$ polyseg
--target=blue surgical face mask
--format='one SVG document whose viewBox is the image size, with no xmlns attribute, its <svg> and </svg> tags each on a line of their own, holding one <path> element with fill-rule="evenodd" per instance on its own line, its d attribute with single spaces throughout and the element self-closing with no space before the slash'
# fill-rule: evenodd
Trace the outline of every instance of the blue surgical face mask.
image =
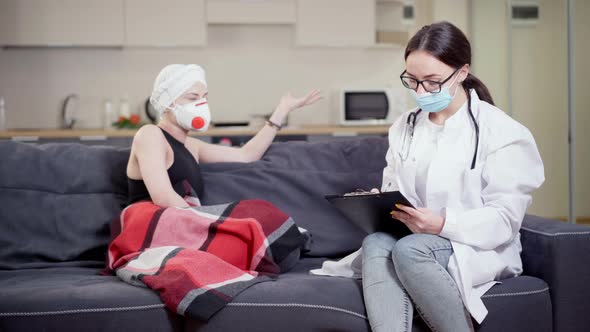
<svg viewBox="0 0 590 332">
<path fill-rule="evenodd" d="M 455 82 L 456 78 L 451 84 L 447 86 L 441 88 L 441 91 L 437 93 L 431 93 L 427 92 L 422 94 L 417 94 L 416 90 L 411 90 L 411 93 L 419 107 L 421 109 L 425 112 L 432 113 L 439 112 L 447 108 L 450 104 L 456 95 L 458 87 L 458 84 L 453 95 L 450 95 L 450 86 Z"/>
</svg>

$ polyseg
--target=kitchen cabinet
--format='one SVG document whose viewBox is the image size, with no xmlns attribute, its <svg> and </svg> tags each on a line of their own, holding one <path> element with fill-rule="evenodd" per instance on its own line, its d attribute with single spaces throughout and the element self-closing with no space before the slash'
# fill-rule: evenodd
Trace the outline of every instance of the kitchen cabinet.
<svg viewBox="0 0 590 332">
<path fill-rule="evenodd" d="M 357 47 L 369 47 L 375 44 L 376 11 L 375 6 L 375 1 L 363 0 L 297 0 L 296 45 L 301 46 Z"/>
<path fill-rule="evenodd" d="M 411 36 L 409 32 L 414 26 L 415 17 L 414 16 L 414 6 L 411 2 L 399 0 L 378 0 L 376 4 L 376 31 L 377 29 L 376 40 L 377 44 L 382 45 L 394 45 L 405 46 Z"/>
<path fill-rule="evenodd" d="M 0 45 L 17 46 L 118 46 L 122 45 L 124 37 L 124 21 L 123 0 L 50 0 L 1 0 L 0 5 Z"/>
<path fill-rule="evenodd" d="M 291 24 L 295 23 L 296 17 L 296 0 L 209 0 L 207 3 L 207 21 L 211 24 Z"/>
<path fill-rule="evenodd" d="M 207 27 L 205 0 L 170 0 L 166 1 L 156 0 L 125 0 L 125 29 L 126 33 L 125 40 L 125 46 L 164 46 L 168 47 L 181 46 L 202 46 L 206 45 Z"/>
</svg>

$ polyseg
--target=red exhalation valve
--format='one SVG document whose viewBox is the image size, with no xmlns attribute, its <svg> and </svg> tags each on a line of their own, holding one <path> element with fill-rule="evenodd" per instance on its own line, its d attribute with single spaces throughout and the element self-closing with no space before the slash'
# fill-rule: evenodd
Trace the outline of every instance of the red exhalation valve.
<svg viewBox="0 0 590 332">
<path fill-rule="evenodd" d="M 194 129 L 202 129 L 205 125 L 205 120 L 201 117 L 196 117 L 192 120 L 191 124 Z"/>
</svg>

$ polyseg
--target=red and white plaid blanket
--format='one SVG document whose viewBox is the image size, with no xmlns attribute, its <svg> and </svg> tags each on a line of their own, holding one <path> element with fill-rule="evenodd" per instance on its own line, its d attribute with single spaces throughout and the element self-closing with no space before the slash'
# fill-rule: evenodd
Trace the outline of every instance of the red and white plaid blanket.
<svg viewBox="0 0 590 332">
<path fill-rule="evenodd" d="M 304 238 L 291 218 L 269 202 L 260 200 L 244 200 L 235 203 L 212 206 L 195 206 L 188 208 L 163 208 L 146 201 L 135 203 L 127 207 L 113 225 L 113 239 L 108 250 L 107 271 L 113 272 L 124 281 L 134 285 L 148 287 L 156 291 L 169 309 L 182 315 L 205 321 L 221 309 L 239 293 L 256 283 L 272 280 L 281 272 L 288 270 L 298 259 Z"/>
</svg>

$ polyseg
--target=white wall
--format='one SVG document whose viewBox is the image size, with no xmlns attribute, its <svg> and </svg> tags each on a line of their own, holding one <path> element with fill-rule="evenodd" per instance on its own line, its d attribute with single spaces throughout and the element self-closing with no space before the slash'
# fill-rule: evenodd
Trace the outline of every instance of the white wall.
<svg viewBox="0 0 590 332">
<path fill-rule="evenodd" d="M 470 38 L 470 34 L 471 30 L 469 22 L 471 6 L 469 0 L 432 0 L 433 12 L 433 19 L 435 22 L 444 20 L 452 23 L 460 29 Z"/>
<path fill-rule="evenodd" d="M 588 171 L 590 169 L 590 99 L 588 95 L 588 91 L 590 75 L 590 65 L 587 63 L 590 58 L 590 42 L 587 35 L 590 30 L 590 1 L 578 0 L 574 2 L 574 18 L 575 26 L 574 30 L 575 44 L 575 81 L 576 87 L 575 91 L 576 143 L 576 175 L 577 181 L 576 188 L 577 216 L 586 217 L 590 217 L 590 174 Z"/>
<path fill-rule="evenodd" d="M 403 69 L 402 48 L 294 48 L 294 27 L 285 25 L 214 25 L 209 28 L 208 46 L 204 48 L 129 48 L 121 49 L 47 48 L 11 49 L 0 51 L 0 95 L 6 99 L 8 126 L 14 128 L 56 128 L 61 102 L 70 93 L 80 94 L 82 101 L 80 127 L 100 127 L 102 102 L 107 98 L 118 100 L 127 92 L 133 107 L 136 111 L 151 92 L 153 81 L 161 68 L 168 63 L 199 63 L 206 69 L 210 92 L 211 107 L 215 121 L 247 121 L 249 114 L 271 112 L 283 93 L 291 89 L 298 95 L 317 87 L 325 91 L 326 99 L 293 115 L 289 120 L 293 123 L 336 123 L 336 112 L 330 105 L 333 91 L 341 87 L 380 87 L 392 85 L 401 91 L 398 76 Z"/>
<path fill-rule="evenodd" d="M 508 33 L 506 29 L 506 5 L 504 1 L 472 0 L 472 36 L 471 40 L 472 48 L 472 70 L 486 85 L 490 91 L 497 106 L 504 110 L 508 110 L 508 87 L 507 83 L 508 79 L 508 51 L 507 47 L 508 39 Z"/>
<path fill-rule="evenodd" d="M 536 214 L 553 217 L 568 217 L 568 138 L 567 87 L 566 0 L 536 0 L 540 7 L 540 19 L 536 25 L 515 25 L 507 28 L 507 1 L 473 0 L 474 70 L 490 89 L 498 107 L 509 111 L 509 93 L 512 93 L 512 116 L 530 129 L 535 138 L 544 162 L 547 182 L 533 195 L 534 201 L 529 211 Z M 577 96 L 576 100 L 577 160 L 577 216 L 590 216 L 590 205 L 586 203 L 590 193 L 590 175 L 585 171 L 590 165 L 587 145 L 590 141 L 590 104 L 584 95 L 587 85 L 585 81 L 590 74 L 587 60 L 590 55 L 590 47 L 584 34 L 590 30 L 587 18 L 590 13 L 590 1 L 574 1 L 577 20 L 576 57 Z M 509 57 L 508 44 L 512 47 L 512 53 Z M 509 76 L 510 65 L 512 69 Z"/>
<path fill-rule="evenodd" d="M 561 216 L 568 216 L 568 203 L 567 102 L 567 85 L 566 20 L 565 1 L 539 0 L 540 16 L 539 23 L 533 26 L 519 25 L 512 27 L 512 47 L 513 117 L 527 126 L 533 132 L 545 165 L 546 180 L 542 188 L 536 192 L 535 198 L 540 204 L 534 204 L 534 212 L 544 215 Z"/>
</svg>

